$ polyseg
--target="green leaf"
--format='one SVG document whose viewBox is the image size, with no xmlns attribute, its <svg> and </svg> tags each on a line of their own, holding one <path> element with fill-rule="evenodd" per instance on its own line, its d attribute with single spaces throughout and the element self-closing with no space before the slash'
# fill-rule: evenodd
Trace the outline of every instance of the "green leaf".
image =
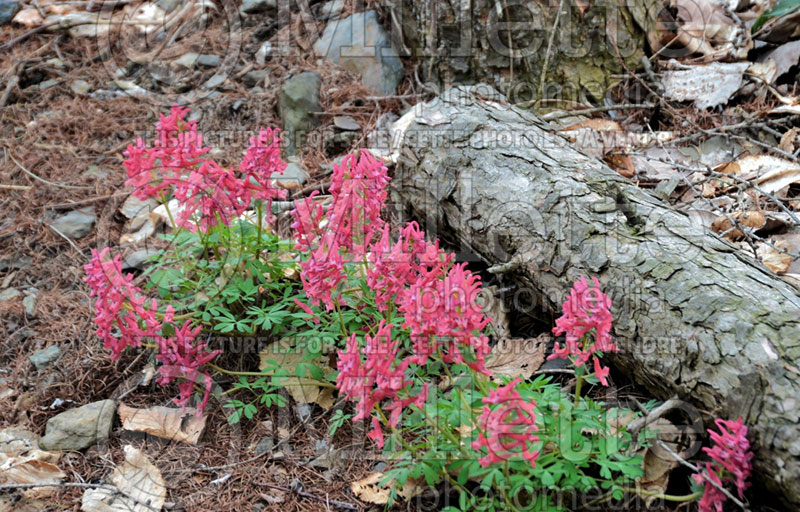
<svg viewBox="0 0 800 512">
<path fill-rule="evenodd" d="M 765 23 L 771 19 L 791 13 L 799 8 L 800 8 L 800 0 L 780 0 L 759 16 L 753 26 L 751 32 L 756 33 Z"/>
</svg>

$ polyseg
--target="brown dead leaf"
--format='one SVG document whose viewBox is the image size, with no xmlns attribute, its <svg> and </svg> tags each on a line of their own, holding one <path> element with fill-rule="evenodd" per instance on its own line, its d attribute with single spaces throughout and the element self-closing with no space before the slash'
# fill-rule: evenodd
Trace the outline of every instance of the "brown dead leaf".
<svg viewBox="0 0 800 512">
<path fill-rule="evenodd" d="M 726 232 L 724 236 L 731 240 L 739 239 L 745 235 L 738 229 L 733 229 L 733 224 L 728 217 L 734 220 L 742 227 L 748 227 L 755 231 L 764 227 L 766 223 L 766 219 L 763 213 L 756 211 L 748 211 L 744 212 L 736 212 L 727 216 L 723 215 L 718 216 L 711 224 L 711 229 L 715 232 L 719 234 Z"/>
<path fill-rule="evenodd" d="M 85 512 L 113 512 L 118 511 L 141 512 L 151 512 L 155 510 L 161 510 L 166 500 L 166 486 L 160 471 L 149 460 L 141 451 L 127 444 L 123 449 L 125 453 L 125 461 L 122 466 L 116 466 L 110 482 L 120 491 L 116 492 L 103 488 L 88 489 L 83 496 L 81 510 Z"/>
<path fill-rule="evenodd" d="M 759 61 L 773 61 L 776 65 L 776 78 L 780 77 L 789 72 L 792 67 L 800 64 L 800 40 L 786 43 L 771 51 L 759 59 Z"/>
<path fill-rule="evenodd" d="M 622 176 L 626 178 L 631 178 L 636 174 L 636 170 L 630 156 L 626 154 L 619 152 L 619 147 L 614 149 L 605 156 L 604 160 L 608 165 Z"/>
<path fill-rule="evenodd" d="M 36 8 L 28 8 L 27 9 L 23 9 L 18 12 L 13 19 L 13 22 L 20 24 L 28 28 L 34 28 L 40 26 L 43 22 L 43 18 Z"/>
<path fill-rule="evenodd" d="M 670 0 L 670 6 L 677 10 L 677 19 L 680 25 L 678 29 L 678 40 L 692 53 L 699 53 L 705 56 L 707 61 L 720 60 L 726 57 L 744 58 L 749 50 L 753 45 L 749 32 L 735 22 L 732 18 L 727 15 L 720 3 L 709 0 Z"/>
<path fill-rule="evenodd" d="M 393 484 L 392 480 L 380 486 L 380 482 L 384 479 L 384 473 L 377 472 L 371 474 L 364 478 L 351 484 L 351 490 L 356 497 L 365 502 L 380 505 L 388 504 Z M 422 492 L 425 488 L 414 479 L 409 477 L 402 489 L 397 492 L 397 496 L 405 500 L 408 500 Z"/>
<path fill-rule="evenodd" d="M 58 483 L 67 477 L 56 464 L 60 458 L 60 453 L 40 450 L 38 446 L 37 436 L 31 432 L 17 427 L 9 427 L 0 432 L 0 484 L 35 484 Z M 55 492 L 55 488 L 44 487 L 23 491 L 25 496 L 32 499 L 45 497 Z"/>
<path fill-rule="evenodd" d="M 598 132 L 609 131 L 621 131 L 621 128 L 618 123 L 612 120 L 599 118 L 592 118 L 580 123 L 573 124 L 559 130 L 560 131 L 569 131 L 587 128 Z"/>
<path fill-rule="evenodd" d="M 293 375 L 297 366 L 304 361 L 305 353 L 294 346 L 291 338 L 283 338 L 277 342 L 267 346 L 259 354 L 260 360 L 259 369 L 268 372 L 272 369 L 277 368 L 286 369 Z M 281 383 L 296 402 L 301 403 L 319 403 L 323 405 L 330 401 L 327 397 L 320 398 L 322 390 L 319 386 L 302 381 L 298 377 L 281 377 Z M 310 361 L 305 361 L 323 367 L 328 364 L 326 359 L 320 357 Z"/>
<path fill-rule="evenodd" d="M 143 432 L 160 438 L 193 444 L 197 444 L 205 428 L 206 422 L 206 416 L 197 417 L 195 408 L 182 409 L 156 406 L 145 409 L 139 409 L 120 404 L 117 410 L 124 430 L 136 432 Z"/>
<path fill-rule="evenodd" d="M 535 338 L 501 338 L 490 352 L 486 366 L 492 373 L 492 378 L 497 380 L 501 377 L 508 377 L 512 379 L 519 377 L 527 379 L 545 362 L 546 347 L 550 339 L 550 334 L 544 333 Z"/>
<path fill-rule="evenodd" d="M 787 273 L 792 263 L 792 259 L 789 254 L 776 250 L 776 248 L 762 242 L 756 242 L 756 250 L 759 260 L 768 268 L 775 273 L 779 275 Z M 790 245 L 780 242 L 773 244 L 779 249 L 789 251 L 793 250 Z"/>
<path fill-rule="evenodd" d="M 796 146 L 797 137 L 800 133 L 800 129 L 798 127 L 794 127 L 789 130 L 782 135 L 779 145 L 779 149 L 787 153 L 794 153 Z"/>
</svg>

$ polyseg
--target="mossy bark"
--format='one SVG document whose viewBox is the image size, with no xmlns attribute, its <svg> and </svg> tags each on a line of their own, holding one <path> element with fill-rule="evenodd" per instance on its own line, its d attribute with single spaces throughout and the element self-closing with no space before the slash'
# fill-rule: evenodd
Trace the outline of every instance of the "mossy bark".
<svg viewBox="0 0 800 512">
<path fill-rule="evenodd" d="M 514 103 L 544 98 L 561 100 L 602 102 L 608 89 L 618 81 L 626 66 L 635 69 L 644 53 L 645 36 L 637 22 L 645 15 L 640 0 L 629 7 L 626 0 L 603 0 L 580 2 L 552 0 L 436 0 L 390 0 L 395 45 L 418 65 L 417 76 L 423 81 L 443 86 L 461 83 L 489 83 L 502 92 Z"/>
<path fill-rule="evenodd" d="M 800 300 L 798 290 L 695 222 L 618 175 L 600 161 L 581 154 L 530 113 L 514 108 L 490 87 L 455 87 L 431 102 L 415 107 L 416 118 L 406 133 L 394 182 L 396 199 L 436 235 L 449 234 L 490 266 L 510 261 L 519 286 L 531 288 L 556 313 L 573 282 L 582 275 L 597 276 L 613 300 L 614 334 L 621 351 L 612 355 L 615 365 L 662 399 L 675 394 L 714 416 L 733 419 L 741 416 L 749 426 L 756 455 L 754 477 L 795 510 L 800 508 Z"/>
</svg>

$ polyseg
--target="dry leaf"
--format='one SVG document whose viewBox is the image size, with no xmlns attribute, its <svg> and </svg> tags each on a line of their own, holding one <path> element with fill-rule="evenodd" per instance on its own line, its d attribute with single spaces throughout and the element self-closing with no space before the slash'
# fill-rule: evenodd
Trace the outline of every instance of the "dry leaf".
<svg viewBox="0 0 800 512">
<path fill-rule="evenodd" d="M 550 337 L 546 332 L 535 338 L 503 338 L 491 349 L 486 365 L 492 374 L 492 378 L 498 381 L 500 377 L 508 377 L 512 379 L 519 377 L 527 379 L 544 363 L 546 350 Z"/>
<path fill-rule="evenodd" d="M 756 242 L 756 252 L 760 261 L 768 268 L 775 273 L 779 275 L 787 273 L 792 263 L 792 259 L 790 255 L 775 249 L 776 248 L 762 242 Z M 778 242 L 774 244 L 778 249 L 790 251 L 793 249 L 785 243 Z"/>
<path fill-rule="evenodd" d="M 160 438 L 193 444 L 197 444 L 205 428 L 206 422 L 206 415 L 198 418 L 194 408 L 181 409 L 158 406 L 151 407 L 146 409 L 139 409 L 120 404 L 117 410 L 124 430 L 136 432 L 143 432 Z"/>
<path fill-rule="evenodd" d="M 293 374 L 297 365 L 303 362 L 305 353 L 293 346 L 293 340 L 289 338 L 283 338 L 277 342 L 267 346 L 259 354 L 260 359 L 259 370 L 279 368 L 286 370 Z M 295 376 L 280 378 L 282 384 L 295 401 L 299 403 L 313 403 L 319 400 L 325 403 L 327 399 L 320 399 L 321 388 L 313 384 L 303 383 Z M 307 362 L 321 366 L 327 364 L 321 357 Z"/>
<path fill-rule="evenodd" d="M 35 484 L 58 483 L 66 477 L 59 467 L 54 464 L 60 459 L 60 453 L 44 451 L 39 449 L 36 435 L 29 431 L 14 426 L 0 431 L 0 484 Z M 33 499 L 45 497 L 55 492 L 57 488 L 43 487 L 27 490 L 22 493 L 27 497 Z M 0 501 L 0 511 L 3 505 Z"/>
<path fill-rule="evenodd" d="M 88 489 L 83 496 L 81 510 L 87 512 L 151 512 L 155 510 L 161 510 L 166 500 L 166 489 L 164 480 L 159 469 L 155 467 L 141 451 L 127 444 L 123 449 L 125 453 L 125 461 L 122 466 L 116 467 L 110 481 L 120 492 L 115 492 L 102 488 Z"/>
<path fill-rule="evenodd" d="M 577 130 L 585 128 L 588 128 L 598 132 L 607 131 L 621 131 L 621 128 L 618 123 L 612 120 L 597 118 L 593 118 L 581 123 L 572 124 L 558 131 L 566 131 Z"/>
<path fill-rule="evenodd" d="M 794 127 L 789 130 L 785 132 L 781 138 L 779 145 L 779 149 L 787 153 L 794 153 L 796 146 L 795 142 L 796 142 L 798 134 L 800 134 L 800 128 Z"/>
<path fill-rule="evenodd" d="M 393 485 L 392 479 L 383 485 L 379 485 L 384 478 L 384 473 L 378 472 L 371 474 L 364 478 L 351 484 L 351 490 L 356 497 L 365 502 L 380 505 L 384 505 L 388 503 Z M 397 493 L 397 497 L 407 500 L 421 493 L 424 487 L 418 484 L 415 479 L 409 478 L 403 486 Z"/>
<path fill-rule="evenodd" d="M 756 211 L 748 211 L 744 212 L 736 212 L 726 216 L 722 215 L 718 216 L 711 225 L 711 229 L 718 234 L 731 230 L 723 235 L 728 239 L 732 240 L 740 238 L 744 236 L 741 230 L 737 229 L 733 229 L 733 224 L 728 217 L 734 220 L 742 227 L 750 227 L 754 232 L 764 227 L 766 223 L 766 219 L 763 213 Z"/>
<path fill-rule="evenodd" d="M 619 152 L 619 148 L 615 148 L 617 151 L 612 150 L 604 159 L 608 165 L 622 176 L 626 178 L 632 178 L 636 173 L 634 165 L 629 155 Z"/>
<path fill-rule="evenodd" d="M 788 73 L 793 66 L 797 66 L 800 62 L 800 40 L 787 43 L 782 45 L 759 58 L 759 61 L 773 61 L 776 65 L 776 78 L 780 77 Z"/>
<path fill-rule="evenodd" d="M 719 3 L 709 0 L 670 0 L 670 6 L 677 10 L 677 19 L 680 24 L 678 28 L 678 40 L 692 53 L 699 53 L 703 55 L 709 60 L 717 60 L 730 56 L 743 59 L 753 44 L 749 31 L 737 25 L 735 21 L 729 17 Z"/>
<path fill-rule="evenodd" d="M 18 12 L 13 19 L 13 22 L 23 25 L 28 28 L 34 28 L 40 26 L 44 20 L 36 8 L 28 8 L 27 9 L 23 9 Z"/>
<path fill-rule="evenodd" d="M 743 75 L 750 64 L 745 62 L 735 63 L 715 63 L 702 66 L 681 66 L 682 69 L 667 71 L 663 72 L 662 81 L 665 96 L 676 101 L 693 101 L 698 110 L 725 104 L 740 88 L 743 82 Z"/>
</svg>

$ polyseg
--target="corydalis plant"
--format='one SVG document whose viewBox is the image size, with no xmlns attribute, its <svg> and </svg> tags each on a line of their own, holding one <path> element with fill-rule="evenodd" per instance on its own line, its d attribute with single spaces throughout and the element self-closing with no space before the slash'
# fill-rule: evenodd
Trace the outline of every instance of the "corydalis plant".
<svg viewBox="0 0 800 512">
<path fill-rule="evenodd" d="M 712 460 L 705 463 L 705 474 L 694 474 L 692 478 L 696 484 L 703 485 L 703 496 L 699 503 L 699 512 L 722 512 L 724 504 L 727 500 L 727 496 L 718 489 L 728 483 L 734 483 L 740 500 L 748 485 L 747 480 L 750 476 L 752 469 L 751 461 L 753 457 L 747 437 L 747 426 L 743 425 L 742 417 L 734 421 L 718 419 L 715 422 L 720 432 L 708 430 L 713 446 L 702 449 Z"/>
</svg>

